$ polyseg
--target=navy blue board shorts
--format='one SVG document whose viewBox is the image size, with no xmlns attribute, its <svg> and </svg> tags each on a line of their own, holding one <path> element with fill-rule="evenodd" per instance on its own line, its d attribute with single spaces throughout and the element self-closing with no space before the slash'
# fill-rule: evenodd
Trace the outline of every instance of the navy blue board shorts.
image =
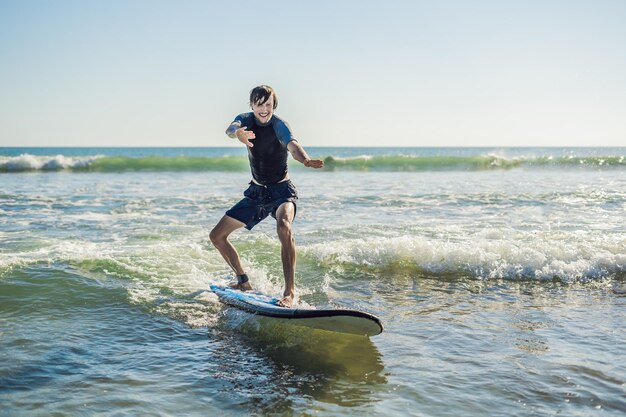
<svg viewBox="0 0 626 417">
<path fill-rule="evenodd" d="M 296 202 L 298 198 L 297 190 L 290 180 L 287 180 L 282 182 L 264 185 L 259 185 L 251 181 L 249 186 L 244 192 L 244 198 L 227 211 L 226 215 L 239 221 L 245 224 L 246 229 L 250 230 L 270 214 L 275 218 L 277 209 L 283 204 L 287 202 L 292 202 L 296 210 Z"/>
</svg>

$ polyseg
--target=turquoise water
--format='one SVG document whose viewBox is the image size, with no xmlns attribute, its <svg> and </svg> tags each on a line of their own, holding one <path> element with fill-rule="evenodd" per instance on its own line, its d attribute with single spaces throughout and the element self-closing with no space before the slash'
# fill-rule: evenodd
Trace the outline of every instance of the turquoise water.
<svg viewBox="0 0 626 417">
<path fill-rule="evenodd" d="M 310 148 L 309 153 L 327 159 L 328 168 L 319 172 L 300 168 L 292 161 L 291 177 L 301 193 L 295 230 L 299 253 L 297 275 L 298 303 L 310 307 L 345 307 L 363 309 L 382 318 L 386 332 L 370 339 L 300 328 L 268 319 L 260 319 L 221 305 L 206 289 L 211 281 L 222 285 L 232 277 L 220 256 L 208 242 L 208 231 L 240 196 L 249 179 L 244 150 L 236 148 L 160 149 L 0 148 L 0 415 L 251 415 L 525 415 L 617 416 L 626 413 L 626 370 L 623 347 L 626 340 L 626 215 L 626 149 L 479 148 Z M 232 237 L 255 287 L 274 296 L 281 292 L 282 271 L 274 221 L 269 218 L 251 232 L 239 231 Z"/>
</svg>

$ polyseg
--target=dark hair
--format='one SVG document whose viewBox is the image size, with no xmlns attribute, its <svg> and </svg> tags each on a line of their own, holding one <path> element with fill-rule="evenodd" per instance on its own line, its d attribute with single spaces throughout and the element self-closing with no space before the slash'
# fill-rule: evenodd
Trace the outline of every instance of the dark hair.
<svg viewBox="0 0 626 417">
<path fill-rule="evenodd" d="M 273 110 L 277 108 L 278 102 L 277 96 L 273 88 L 269 86 L 265 85 L 261 85 L 254 88 L 250 91 L 250 107 L 254 104 L 264 104 L 272 95 L 274 98 Z"/>
</svg>

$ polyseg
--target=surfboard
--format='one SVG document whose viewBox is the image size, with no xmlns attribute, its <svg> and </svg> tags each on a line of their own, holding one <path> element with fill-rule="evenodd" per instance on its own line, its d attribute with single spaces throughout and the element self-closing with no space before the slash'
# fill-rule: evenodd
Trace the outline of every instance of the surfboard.
<svg viewBox="0 0 626 417">
<path fill-rule="evenodd" d="M 379 335 L 384 329 L 381 320 L 374 315 L 357 310 L 345 309 L 288 308 L 277 305 L 278 299 L 253 291 L 242 291 L 215 285 L 210 285 L 210 289 L 216 294 L 221 302 L 228 305 L 256 315 L 286 320 L 290 320 L 290 324 L 336 332 L 367 336 Z"/>
</svg>

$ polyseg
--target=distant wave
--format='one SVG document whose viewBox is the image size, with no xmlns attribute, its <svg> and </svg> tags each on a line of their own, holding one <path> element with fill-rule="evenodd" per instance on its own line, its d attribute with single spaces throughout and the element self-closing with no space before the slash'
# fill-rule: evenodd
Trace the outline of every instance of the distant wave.
<svg viewBox="0 0 626 417">
<path fill-rule="evenodd" d="M 518 168 L 519 167 L 575 167 L 592 168 L 615 167 L 626 167 L 626 158 L 622 156 L 590 157 L 571 157 L 507 158 L 492 154 L 477 156 L 426 156 L 428 157 L 406 155 L 382 156 L 362 156 L 346 158 L 341 158 L 329 156 L 325 158 L 326 169 L 333 170 L 415 171 L 464 170 L 477 171 Z"/>
<path fill-rule="evenodd" d="M 68 157 L 63 155 L 49 156 L 36 156 L 28 154 L 22 154 L 21 156 L 9 157 L 0 156 L 0 172 L 46 171 L 56 171 L 68 169 L 77 169 L 86 168 L 92 164 L 100 157 L 98 156 L 78 157 Z"/>
<path fill-rule="evenodd" d="M 459 156 L 365 155 L 345 158 L 333 156 L 323 157 L 326 171 L 383 171 L 400 172 L 445 171 L 449 170 L 470 171 L 505 170 L 523 167 L 534 168 L 571 168 L 594 169 L 613 169 L 626 167 L 626 160 L 625 156 L 559 157 L 525 157 L 509 158 L 491 154 L 476 156 Z M 201 157 L 181 156 L 172 157 L 154 156 L 137 157 L 97 155 L 93 156 L 71 157 L 62 155 L 48 156 L 38 156 L 27 154 L 12 157 L 0 156 L 0 173 L 36 171 L 109 172 L 140 171 L 211 171 L 244 172 L 249 169 L 247 157 L 242 156 Z M 299 165 L 292 163 L 291 168 L 299 169 Z"/>
<path fill-rule="evenodd" d="M 212 157 L 198 157 L 180 156 L 172 157 L 150 156 L 135 158 L 124 156 L 101 156 L 67 157 L 62 155 L 50 156 L 35 156 L 27 154 L 14 157 L 0 157 L 0 172 L 51 171 L 100 172 L 149 171 L 244 171 L 249 169 L 247 158 L 236 156 Z"/>
</svg>

